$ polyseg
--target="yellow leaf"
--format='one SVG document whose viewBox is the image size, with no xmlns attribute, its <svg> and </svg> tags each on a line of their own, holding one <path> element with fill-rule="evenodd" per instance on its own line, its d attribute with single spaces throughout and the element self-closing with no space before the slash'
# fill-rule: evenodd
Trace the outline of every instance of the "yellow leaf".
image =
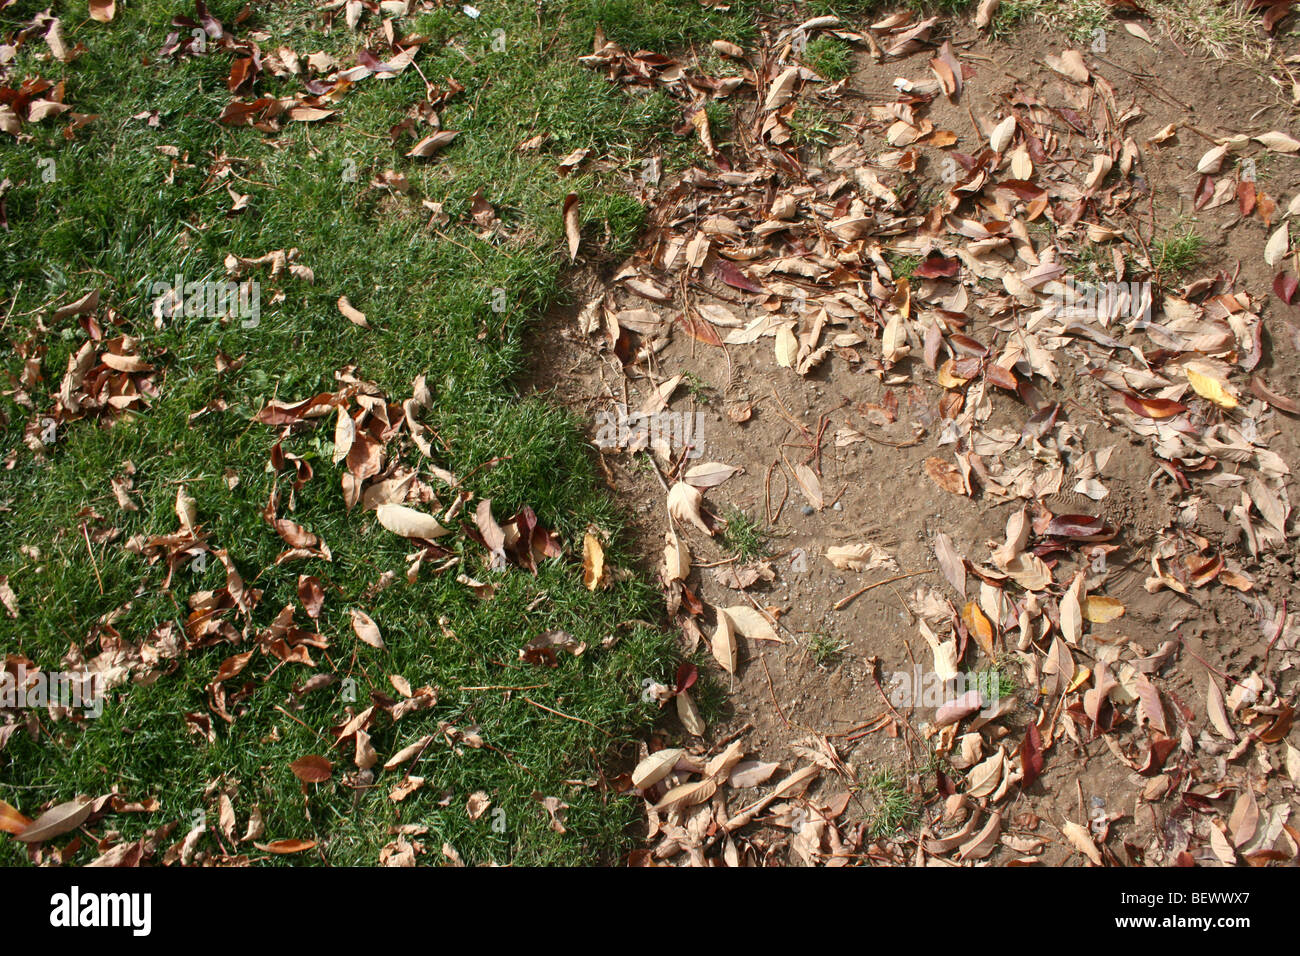
<svg viewBox="0 0 1300 956">
<path fill-rule="evenodd" d="M 583 545 L 583 583 L 589 590 L 594 591 L 601 586 L 604 578 L 605 566 L 603 549 L 598 539 L 592 533 L 588 533 L 584 536 Z"/>
<path fill-rule="evenodd" d="M 1185 372 L 1189 382 L 1198 395 L 1225 409 L 1237 408 L 1238 402 L 1230 387 L 1224 382 L 1190 368 L 1186 368 Z"/>
<path fill-rule="evenodd" d="M 1122 616 L 1126 610 L 1124 604 L 1114 598 L 1090 595 L 1085 598 L 1083 611 L 1084 616 L 1089 622 L 1095 624 L 1106 623 Z"/>
</svg>

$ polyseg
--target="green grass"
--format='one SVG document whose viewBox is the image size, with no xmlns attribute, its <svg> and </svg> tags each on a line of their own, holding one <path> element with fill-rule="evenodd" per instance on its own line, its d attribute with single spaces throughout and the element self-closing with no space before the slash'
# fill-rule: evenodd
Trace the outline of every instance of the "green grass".
<svg viewBox="0 0 1300 956">
<path fill-rule="evenodd" d="M 745 560 L 750 560 L 764 557 L 769 553 L 764 530 L 761 524 L 742 510 L 732 505 L 723 517 L 727 523 L 722 535 L 724 545 Z"/>
<path fill-rule="evenodd" d="M 850 76 L 853 66 L 853 57 L 852 50 L 848 43 L 835 37 L 823 34 L 809 41 L 804 48 L 801 58 L 804 64 L 828 82 L 835 82 Z"/>
<path fill-rule="evenodd" d="M 876 772 L 863 783 L 858 796 L 866 806 L 869 814 L 866 824 L 867 831 L 872 839 L 882 839 L 910 826 L 919 817 L 915 802 L 907 792 L 904 783 L 894 770 L 886 768 Z"/>
<path fill-rule="evenodd" d="M 1200 252 L 1204 245 L 1204 238 L 1198 234 L 1191 225 L 1184 225 L 1174 229 L 1169 235 L 1155 241 L 1151 247 L 1152 266 L 1157 276 L 1164 278 L 1175 278 L 1190 269 L 1199 260 Z"/>
<path fill-rule="evenodd" d="M 84 42 L 87 51 L 68 65 L 49 60 L 36 40 L 22 47 L 5 83 L 36 75 L 65 83 L 68 103 L 99 118 L 67 140 L 59 118 L 25 128 L 31 142 L 0 141 L 10 231 L 0 233 L 0 302 L 6 379 L 15 383 L 23 365 L 13 348 L 31 337 L 46 349 L 31 399 L 43 413 L 84 333 L 74 318 L 52 322 L 47 309 L 99 288 L 107 335 L 134 334 L 158 367 L 159 394 L 143 412 L 106 427 L 88 419 L 68 424 L 43 459 L 24 446 L 23 429 L 34 415 L 8 385 L 0 399 L 0 433 L 14 466 L 0 475 L 0 568 L 19 597 L 21 617 L 0 616 L 0 647 L 55 670 L 73 645 L 95 655 L 103 616 L 133 645 L 159 626 L 184 623 L 189 596 L 224 583 L 219 563 L 172 580 L 122 546 L 132 536 L 172 533 L 178 485 L 197 499 L 199 521 L 262 594 L 243 642 L 191 651 L 149 685 L 115 689 L 102 718 L 77 725 L 40 715 L 40 734 L 16 733 L 0 753 L 0 797 L 32 816 L 50 802 L 111 791 L 161 801 L 157 813 L 111 815 L 95 829 L 118 828 L 126 839 L 175 821 L 178 841 L 199 811 L 215 819 L 214 781 L 230 785 L 241 831 L 255 804 L 266 817 L 266 839 L 316 839 L 318 851 L 277 862 L 373 864 L 397 821 L 428 826 L 426 862 L 437 862 L 445 840 L 468 862 L 573 863 L 616 860 L 637 811 L 636 802 L 573 780 L 592 780 L 657 713 L 638 698 L 643 678 L 671 681 L 674 654 L 664 633 L 627 622 L 656 616 L 652 585 L 633 578 L 593 594 L 581 584 L 581 540 L 588 525 L 603 529 L 611 563 L 626 563 L 621 515 L 602 490 L 577 421 L 512 385 L 536 348 L 527 330 L 563 294 L 567 260 L 560 206 L 569 191 L 582 197 L 583 259 L 600 262 L 628 254 L 645 213 L 617 182 L 667 137 L 681 110 L 663 94 L 628 94 L 578 63 L 599 23 L 620 43 L 650 46 L 756 36 L 747 4 L 707 11 L 694 1 L 551 3 L 543 23 L 526 0 L 489 4 L 475 21 L 449 6 L 398 21 L 399 31 L 430 37 L 416 63 L 435 86 L 453 78 L 466 88 L 442 109 L 443 126 L 461 135 L 431 161 L 405 158 L 413 138 L 391 147 L 387 132 L 425 92 L 417 71 L 359 82 L 338 101 L 339 117 L 319 124 L 289 123 L 276 135 L 218 125 L 232 56 L 219 50 L 174 62 L 157 54 L 179 6 L 152 0 L 120 7 L 111 25 L 89 21 L 84 0 L 55 3 L 68 47 Z M 527 504 L 562 537 L 567 554 L 529 572 L 485 569 L 482 548 L 460 533 L 449 539 L 457 565 L 406 584 L 406 543 L 376 526 L 373 513 L 344 509 L 329 422 L 292 431 L 282 447 L 312 463 L 316 476 L 293 495 L 292 518 L 327 540 L 335 559 L 273 563 L 284 545 L 260 515 L 276 483 L 287 515 L 291 473 L 273 474 L 268 463 L 277 432 L 250 419 L 269 398 L 296 399 L 336 388 L 335 371 L 350 366 L 399 402 L 424 373 L 436 401 L 423 420 L 439 435 L 439 461 L 502 518 Z M 375 788 L 354 791 L 341 782 L 352 752 L 330 749 L 329 729 L 347 716 L 337 685 L 310 694 L 287 716 L 289 691 L 316 672 L 353 678 L 361 708 L 371 692 L 393 695 L 389 674 L 442 688 L 436 708 L 372 728 L 381 759 L 446 722 L 478 726 L 490 748 L 454 750 L 439 739 L 412 770 L 429 784 L 399 805 L 386 796 L 401 772 L 380 772 Z M 180 272 L 191 280 L 224 279 L 223 258 L 295 247 L 316 283 L 264 276 L 260 326 L 181 317 L 153 328 L 148 284 Z M 231 725 L 213 715 L 214 744 L 187 731 L 185 713 L 208 713 L 206 686 L 226 656 L 245 649 L 295 595 L 299 573 L 319 575 L 327 593 L 317 629 L 330 643 L 314 670 L 257 655 L 228 689 L 250 685 Z M 338 23 L 327 33 L 316 4 L 297 0 L 258 10 L 235 34 L 267 30 L 262 50 L 332 51 L 346 66 L 363 40 Z M 530 636 L 561 627 L 589 646 L 553 669 L 522 664 L 517 650 Z M 333 780 L 303 790 L 288 764 L 313 752 L 334 761 Z M 383 629 L 386 651 L 359 644 L 350 627 L 349 607 L 363 608 Z M 466 816 L 465 798 L 482 788 L 505 813 L 505 830 Z M 479 190 L 500 216 L 503 230 L 484 239 L 468 214 Z M 109 481 L 132 462 L 138 511 L 119 511 Z M 367 188 L 374 176 L 392 167 L 410 178 L 409 197 Z M 0 13 L 6 36 L 46 6 L 22 0 Z M 550 827 L 534 791 L 569 803 L 563 835 Z M 594 155 L 568 179 L 555 174 L 558 158 L 582 146 Z M 483 602 L 455 580 L 459 571 L 497 585 L 495 598 Z M 349 324 L 334 306 L 342 294 L 370 317 L 370 331 Z M 298 82 L 262 76 L 258 94 L 291 95 Z M 226 183 L 252 198 L 247 212 L 229 219 Z M 420 198 L 442 203 L 450 222 L 430 230 Z M 209 183 L 214 156 L 234 157 L 234 176 Z M 26 860 L 22 846 L 0 835 L 0 864 Z M 211 11 L 229 26 L 242 3 L 216 0 Z M 400 453 L 450 500 L 417 451 Z M 118 535 L 88 548 L 81 525 Z M 218 398 L 227 408 L 190 421 L 189 415 Z M 515 148 L 538 132 L 549 136 L 537 152 Z M 40 159 L 55 159 L 56 180 L 42 182 Z M 457 688 L 542 685 L 521 693 Z M 505 30 L 507 50 L 492 50 L 493 30 Z M 131 116 L 157 109 L 158 129 Z M 219 374 L 219 354 L 244 363 Z M 555 716 L 522 697 L 598 726 Z M 369 593 L 386 571 L 396 583 Z"/>
<path fill-rule="evenodd" d="M 884 257 L 886 262 L 889 266 L 895 280 L 906 278 L 910 279 L 921 262 L 921 257 L 901 255 L 896 253 L 886 253 Z"/>
<path fill-rule="evenodd" d="M 970 674 L 966 686 L 979 691 L 986 705 L 1014 695 L 1020 686 L 1016 676 L 1007 669 L 999 666 L 976 671 Z"/>
<path fill-rule="evenodd" d="M 837 662 L 849 645 L 846 641 L 837 638 L 827 632 L 817 632 L 810 639 L 807 646 L 808 653 L 818 665 L 824 668 Z"/>
<path fill-rule="evenodd" d="M 823 147 L 835 141 L 840 129 L 840 124 L 836 122 L 831 113 L 815 106 L 799 105 L 788 119 L 792 142 L 801 147 Z"/>
</svg>

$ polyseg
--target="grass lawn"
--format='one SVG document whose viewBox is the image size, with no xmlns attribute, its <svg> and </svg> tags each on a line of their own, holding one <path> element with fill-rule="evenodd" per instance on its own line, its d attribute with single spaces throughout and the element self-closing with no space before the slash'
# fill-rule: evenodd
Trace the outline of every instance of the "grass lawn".
<svg viewBox="0 0 1300 956">
<path fill-rule="evenodd" d="M 189 651 L 148 684 L 116 688 L 101 718 L 77 723 L 40 714 L 35 739 L 22 727 L 0 751 L 0 798 L 33 818 L 46 805 L 82 794 L 159 800 L 156 812 L 111 814 L 93 828 L 130 838 L 176 821 L 165 846 L 180 840 L 202 813 L 210 823 L 200 849 L 267 856 L 217 835 L 218 793 L 229 794 L 241 835 L 255 806 L 265 819 L 264 840 L 315 840 L 315 850 L 271 860 L 373 865 L 396 823 L 426 825 L 424 862 L 439 862 L 446 842 L 468 863 L 557 864 L 616 860 L 636 803 L 591 783 L 658 708 L 639 700 L 642 679 L 669 680 L 675 664 L 668 635 L 640 622 L 657 618 L 652 585 L 632 578 L 592 594 L 582 584 L 582 536 L 593 527 L 620 564 L 619 514 L 599 483 L 577 423 L 539 399 L 521 399 L 511 382 L 525 361 L 530 323 L 562 296 L 567 257 L 561 208 L 567 193 L 582 197 L 582 259 L 616 258 L 630 250 L 644 213 L 619 182 L 679 121 L 679 107 L 662 94 L 626 94 L 578 63 L 598 25 L 630 48 L 753 36 L 749 8 L 710 12 L 693 0 L 480 1 L 477 19 L 450 3 L 396 19 L 397 34 L 427 36 L 414 68 L 358 82 L 331 105 L 339 114 L 321 123 L 287 122 L 274 134 L 220 123 L 234 54 L 212 43 L 203 55 L 174 58 L 159 53 L 185 3 L 142 0 L 120 4 L 111 23 L 90 20 L 85 0 L 57 0 L 66 48 L 85 47 L 70 63 L 53 60 L 39 30 L 17 49 L 3 86 L 37 76 L 64 85 L 64 101 L 95 120 L 65 137 L 70 113 L 21 126 L 27 142 L 0 133 L 8 229 L 0 233 L 0 302 L 6 382 L 0 404 L 6 470 L 0 471 L 0 569 L 16 596 L 18 617 L 0 613 L 0 648 L 54 670 L 73 646 L 95 655 L 104 620 L 134 644 L 162 625 L 184 626 L 191 595 L 226 583 L 221 563 L 179 567 L 165 589 L 166 563 L 151 564 L 125 546 L 132 536 L 175 533 L 178 487 L 195 499 L 198 523 L 262 594 L 240 641 Z M 374 511 L 344 507 L 331 418 L 293 430 L 281 445 L 316 472 L 289 500 L 294 471 L 269 464 L 280 430 L 253 420 L 269 399 L 293 401 L 338 388 L 334 373 L 349 366 L 396 403 L 410 396 L 414 377 L 427 375 L 437 460 L 399 443 L 389 447 L 450 502 L 431 465 L 458 475 L 472 499 L 455 524 L 472 526 L 474 504 L 489 497 L 498 520 L 526 505 L 559 534 L 566 554 L 528 570 L 487 570 L 485 549 L 462 531 L 440 540 L 458 559 L 406 583 L 408 542 L 378 527 Z M 104 337 L 137 336 L 159 393 L 112 424 L 92 416 L 63 424 L 40 454 L 24 441 L 27 425 L 52 407 L 70 358 L 88 339 L 77 316 L 53 320 L 52 309 L 98 289 Z M 179 273 L 188 281 L 226 281 L 223 259 L 296 248 L 315 282 L 262 274 L 260 323 L 176 315 L 155 326 L 150 285 Z M 365 43 L 382 50 L 379 15 L 367 11 L 357 32 L 299 0 L 255 6 L 240 25 L 236 0 L 215 0 L 209 9 L 239 40 L 260 31 L 259 48 L 331 53 L 346 68 Z M 209 712 L 207 687 L 219 667 L 296 600 L 299 574 L 317 575 L 326 591 L 320 621 L 296 620 L 329 640 L 311 668 L 257 653 L 227 690 L 249 686 L 232 724 Z M 380 773 L 368 789 L 345 786 L 353 746 L 334 747 L 330 731 L 377 693 L 397 697 L 389 675 L 441 688 L 437 706 L 394 722 L 382 715 L 370 731 L 381 760 L 428 733 L 438 737 L 414 764 Z M 428 127 L 391 143 L 389 132 L 426 93 L 420 71 L 435 88 L 464 87 L 439 110 L 443 127 L 460 135 L 430 160 L 404 156 Z M 334 557 L 274 563 L 286 546 L 262 515 L 274 486 L 281 513 L 325 539 Z M 520 661 L 519 647 L 546 629 L 565 629 L 589 648 L 549 669 Z M 354 680 L 355 704 L 334 684 L 289 704 L 291 690 L 316 673 Z M 302 785 L 289 764 L 314 753 L 335 764 L 329 782 Z M 47 5 L 21 0 L 0 12 L 7 42 Z M 362 644 L 352 630 L 350 608 L 362 609 L 383 629 L 385 651 Z M 259 75 L 252 96 L 294 96 L 303 79 Z M 487 748 L 450 747 L 437 730 L 476 725 Z M 487 238 L 470 213 L 478 192 L 501 221 Z M 558 159 L 583 146 L 593 153 L 577 173 L 562 179 Z M 369 185 L 388 168 L 409 178 L 409 195 Z M 427 784 L 400 803 L 388 796 L 407 770 Z M 110 482 L 131 469 L 133 510 L 122 510 Z M 0 835 L 0 864 L 26 861 L 25 846 Z M 369 317 L 369 330 L 350 323 L 335 304 L 342 295 Z M 495 812 L 470 820 L 465 801 L 485 790 Z M 552 826 L 540 797 L 563 800 L 565 833 Z M 497 585 L 490 601 L 456 580 L 459 573 Z M 209 715 L 215 739 L 192 731 L 186 713 Z M 433 224 L 421 200 L 440 203 L 447 222 Z M 23 379 L 24 357 L 36 356 L 40 380 Z M 540 685 L 524 692 L 459 689 L 503 686 Z M 98 854 L 89 844 L 68 857 L 86 863 Z M 539 133 L 548 138 L 531 152 L 516 147 Z M 374 593 L 385 571 L 397 579 Z"/>
</svg>

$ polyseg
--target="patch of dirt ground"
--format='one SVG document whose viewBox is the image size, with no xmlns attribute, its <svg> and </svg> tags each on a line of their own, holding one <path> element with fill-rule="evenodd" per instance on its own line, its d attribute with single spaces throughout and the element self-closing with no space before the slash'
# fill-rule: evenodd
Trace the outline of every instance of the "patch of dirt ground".
<svg viewBox="0 0 1300 956">
<path fill-rule="evenodd" d="M 641 566 L 665 583 L 666 615 L 722 693 L 721 714 L 693 735 L 665 693 L 665 722 L 648 749 L 683 748 L 682 760 L 643 788 L 650 823 L 644 860 L 676 862 L 1213 865 L 1295 861 L 1298 742 L 1290 723 L 1300 652 L 1293 612 L 1296 571 L 1288 491 L 1297 457 L 1300 337 L 1281 276 L 1296 272 L 1290 254 L 1264 256 L 1300 185 L 1300 162 L 1249 137 L 1293 128 L 1296 113 L 1267 73 L 1183 52 L 1149 25 L 1150 43 L 1114 22 L 1103 54 L 1033 29 L 992 41 L 965 22 L 884 21 L 878 26 L 833 24 L 772 33 L 762 54 L 721 49 L 733 69 L 712 77 L 687 60 L 675 72 L 607 46 L 591 64 L 621 81 L 665 88 L 682 100 L 687 124 L 704 98 L 728 95 L 736 116 L 707 164 L 660 183 L 640 181 L 652 220 L 636 255 L 606 276 L 588 274 L 575 307 L 548 317 L 531 382 L 584 416 L 610 486 L 629 511 Z M 708 534 L 668 512 L 666 490 L 680 481 L 699 484 L 705 511 L 722 518 L 741 510 L 763 530 L 767 556 L 738 557 L 734 534 Z M 953 653 L 962 674 L 999 673 L 1002 696 L 948 715 L 969 685 L 949 680 L 942 697 L 901 697 L 897 674 L 943 675 Z M 609 448 L 609 418 L 639 410 L 694 415 L 695 435 Z M 800 40 L 827 31 L 854 44 L 855 71 L 834 85 L 797 69 Z M 740 635 L 732 673 L 726 643 L 712 656 L 723 607 L 764 612 L 776 641 Z M 1063 312 L 1088 280 L 1153 294 L 1146 322 L 1138 302 Z M 691 556 L 684 581 L 665 569 L 665 534 L 674 531 Z M 716 461 L 739 471 L 717 484 L 690 469 Z M 799 130 L 820 119 L 836 135 L 802 142 Z M 772 787 L 806 765 L 812 782 Z"/>
</svg>

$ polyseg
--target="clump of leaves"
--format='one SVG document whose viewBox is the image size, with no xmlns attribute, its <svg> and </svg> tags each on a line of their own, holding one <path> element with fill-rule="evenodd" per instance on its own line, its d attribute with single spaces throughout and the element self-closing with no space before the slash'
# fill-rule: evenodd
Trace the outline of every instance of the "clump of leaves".
<svg viewBox="0 0 1300 956">
<path fill-rule="evenodd" d="M 764 557 L 768 552 L 765 534 L 759 522 L 740 509 L 732 506 L 724 516 L 728 524 L 723 535 L 724 544 L 744 560 L 749 560 Z"/>
<path fill-rule="evenodd" d="M 821 35 L 806 44 L 802 56 L 803 63 L 828 82 L 835 82 L 849 76 L 852 71 L 853 61 L 851 49 L 846 42 L 827 35 Z"/>
</svg>

